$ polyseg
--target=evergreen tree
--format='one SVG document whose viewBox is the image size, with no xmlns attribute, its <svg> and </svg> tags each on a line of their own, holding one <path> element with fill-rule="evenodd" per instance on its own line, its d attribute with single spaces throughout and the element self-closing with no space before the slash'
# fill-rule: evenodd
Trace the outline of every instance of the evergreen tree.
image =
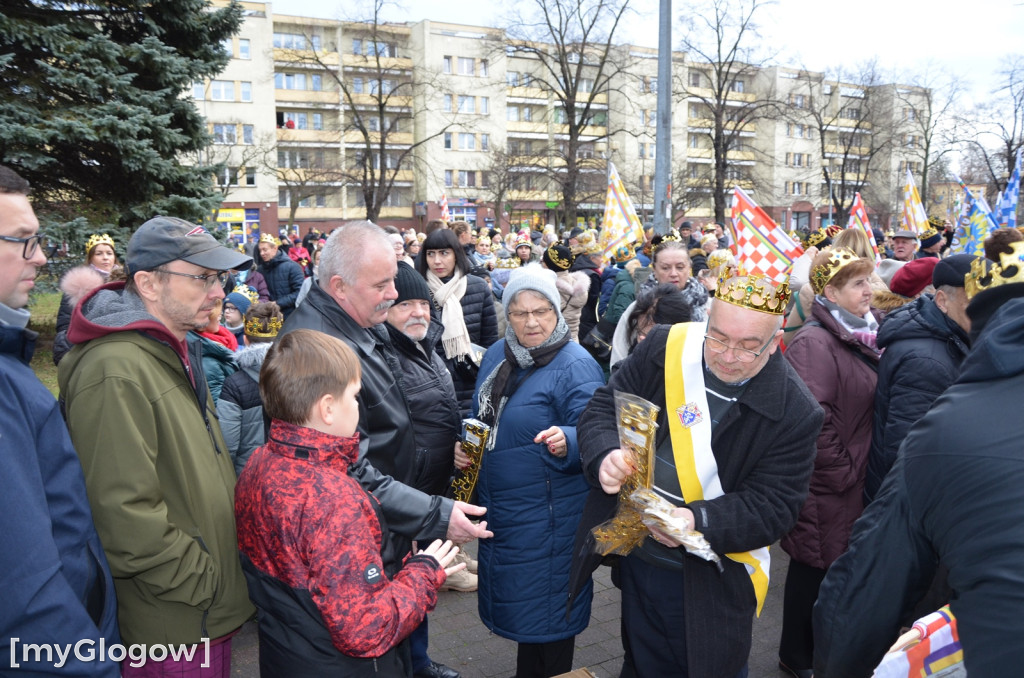
<svg viewBox="0 0 1024 678">
<path fill-rule="evenodd" d="M 0 7 L 0 162 L 11 166 L 32 183 L 37 211 L 50 220 L 67 221 L 83 215 L 97 228 L 109 225 L 132 230 L 151 216 L 162 213 L 198 221 L 205 219 L 221 200 L 212 183 L 210 169 L 182 165 L 178 159 L 207 145 L 206 122 L 191 101 L 192 83 L 218 74 L 229 61 L 220 44 L 241 25 L 242 11 L 238 2 L 215 9 L 208 0 L 88 0 L 74 3 L 54 0 L 5 0 Z"/>
</svg>

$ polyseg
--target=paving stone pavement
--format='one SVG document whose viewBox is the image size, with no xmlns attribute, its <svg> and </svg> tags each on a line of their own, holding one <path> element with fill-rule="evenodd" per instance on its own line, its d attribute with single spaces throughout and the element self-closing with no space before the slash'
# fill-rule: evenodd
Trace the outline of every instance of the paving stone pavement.
<svg viewBox="0 0 1024 678">
<path fill-rule="evenodd" d="M 478 618 L 476 593 L 449 592 L 440 593 L 438 605 L 430 617 L 430 655 L 433 660 L 447 665 L 459 671 L 463 678 L 511 677 L 515 670 L 516 643 L 488 632 Z M 611 584 L 608 568 L 601 567 L 595 574 L 595 589 L 590 626 L 577 637 L 573 668 L 587 667 L 600 678 L 618 677 L 621 668 L 623 651 L 620 640 L 619 591 Z M 749 668 L 749 678 L 779 678 L 786 675 L 777 669 L 777 647 L 781 629 L 783 586 L 789 557 L 776 545 L 772 547 L 771 582 L 763 613 L 754 623 Z M 255 623 L 249 622 L 236 637 L 233 644 L 233 675 L 255 678 L 259 675 Z M 475 553 L 475 544 L 470 544 L 466 552 Z"/>
</svg>

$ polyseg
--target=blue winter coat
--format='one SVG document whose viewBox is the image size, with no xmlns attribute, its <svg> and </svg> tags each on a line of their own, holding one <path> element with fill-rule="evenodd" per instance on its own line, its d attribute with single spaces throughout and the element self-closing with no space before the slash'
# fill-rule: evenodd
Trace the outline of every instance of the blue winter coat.
<svg viewBox="0 0 1024 678">
<path fill-rule="evenodd" d="M 593 583 L 588 581 L 568 620 L 566 614 L 574 536 L 589 488 L 582 472 L 575 423 L 596 389 L 604 384 L 602 371 L 592 357 L 577 343 L 568 342 L 548 365 L 530 372 L 506 404 L 498 422 L 495 446 L 484 454 L 477 486 L 479 504 L 488 507 L 487 522 L 495 537 L 480 541 L 478 605 L 482 622 L 495 633 L 518 642 L 544 643 L 571 637 L 583 631 L 589 622 Z M 564 430 L 569 450 L 564 458 L 552 456 L 545 445 L 532 442 L 537 433 L 556 424 Z M 504 339 L 490 347 L 483 359 L 474 396 L 474 416 L 479 408 L 479 386 L 504 358 Z M 523 378 L 529 371 L 517 370 L 513 378 Z"/>
<path fill-rule="evenodd" d="M 43 653 L 41 662 L 26 660 L 22 653 L 24 644 L 55 643 L 63 646 L 90 639 L 94 644 L 81 648 L 97 652 L 100 641 L 109 646 L 120 641 L 117 629 L 117 608 L 110 570 L 92 519 L 82 469 L 55 399 L 37 379 L 29 366 L 36 334 L 0 322 L 0 466 L 3 476 L 3 489 L 0 493 L 0 512 L 5 518 L 0 544 L 0 576 L 3 582 L 0 610 L 0 662 L 7 667 L 12 659 L 11 638 L 20 639 L 14 652 L 23 673 L 35 676 L 58 674 L 112 678 L 119 676 L 119 666 L 112 661 L 81 662 L 72 651 L 64 667 L 58 671 Z"/>
<path fill-rule="evenodd" d="M 278 304 L 286 319 L 295 308 L 297 297 L 305 278 L 301 266 L 290 259 L 284 251 L 280 251 L 269 261 L 260 263 L 258 271 L 263 277 L 272 300 Z"/>
</svg>

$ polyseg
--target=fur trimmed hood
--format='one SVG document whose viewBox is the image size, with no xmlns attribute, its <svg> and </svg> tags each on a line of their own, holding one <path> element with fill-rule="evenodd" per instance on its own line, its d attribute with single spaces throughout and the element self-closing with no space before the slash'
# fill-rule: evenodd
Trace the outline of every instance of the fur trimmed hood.
<svg viewBox="0 0 1024 678">
<path fill-rule="evenodd" d="M 577 297 L 581 295 L 585 296 L 589 294 L 590 280 L 586 274 L 579 271 L 570 272 L 566 271 L 556 273 L 556 288 L 563 297 Z"/>
<path fill-rule="evenodd" d="M 272 343 L 269 342 L 265 343 L 256 343 L 240 348 L 233 356 L 233 360 L 238 367 L 246 372 L 258 382 L 260 370 Z"/>
<path fill-rule="evenodd" d="M 65 294 L 73 307 L 90 292 L 106 282 L 106 278 L 96 269 L 87 265 L 83 265 L 68 270 L 59 283 L 61 291 Z"/>
</svg>

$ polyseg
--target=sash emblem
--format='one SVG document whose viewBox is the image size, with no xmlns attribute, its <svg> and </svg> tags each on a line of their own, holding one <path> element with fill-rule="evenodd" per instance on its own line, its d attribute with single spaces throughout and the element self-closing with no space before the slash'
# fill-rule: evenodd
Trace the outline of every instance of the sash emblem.
<svg viewBox="0 0 1024 678">
<path fill-rule="evenodd" d="M 677 413 L 681 423 L 685 428 L 689 428 L 703 421 L 703 416 L 701 411 L 696 402 L 691 402 L 677 409 Z"/>
</svg>

